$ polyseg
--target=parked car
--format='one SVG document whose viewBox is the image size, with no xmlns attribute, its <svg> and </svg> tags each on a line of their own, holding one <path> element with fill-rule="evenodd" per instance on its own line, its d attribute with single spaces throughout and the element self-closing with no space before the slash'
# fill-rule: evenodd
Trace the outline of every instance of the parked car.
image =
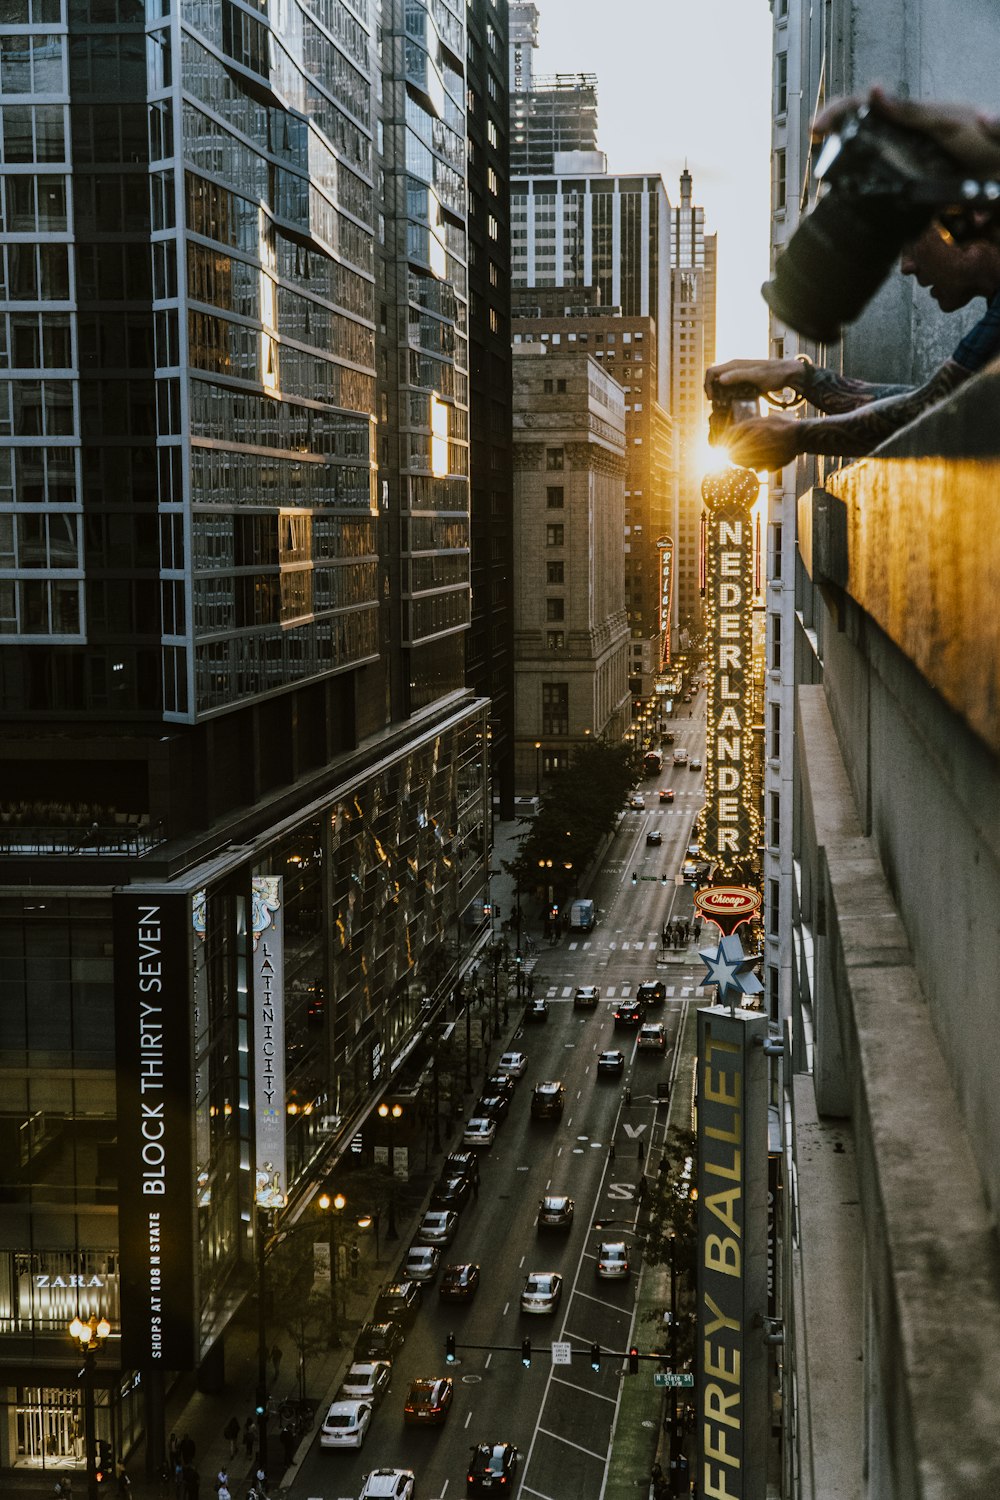
<svg viewBox="0 0 1000 1500">
<path fill-rule="evenodd" d="M 464 1176 L 449 1176 L 440 1178 L 432 1193 L 430 1207 L 459 1211 L 465 1206 L 472 1194 L 472 1179 Z"/>
<path fill-rule="evenodd" d="M 595 985 L 585 985 L 577 988 L 574 997 L 574 1008 L 595 1008 L 600 1001 L 601 993 L 600 987 Z"/>
<path fill-rule="evenodd" d="M 379 1322 L 373 1321 L 366 1322 L 360 1330 L 354 1349 L 354 1360 L 358 1362 L 369 1362 L 377 1360 L 392 1361 L 403 1347 L 404 1337 L 403 1331 L 398 1321 L 384 1320 Z"/>
<path fill-rule="evenodd" d="M 527 1066 L 527 1056 L 521 1052 L 511 1051 L 503 1054 L 497 1065 L 497 1070 L 500 1074 L 513 1079 L 520 1079 L 525 1073 Z"/>
<path fill-rule="evenodd" d="M 371 1422 L 373 1408 L 371 1402 L 351 1400 L 343 1401 L 337 1400 L 329 1406 L 320 1430 L 320 1448 L 334 1449 L 352 1447 L 361 1448 Z"/>
<path fill-rule="evenodd" d="M 492 1495 L 512 1492 L 518 1459 L 518 1449 L 507 1442 L 481 1443 L 474 1447 L 467 1470 L 466 1495 Z"/>
<path fill-rule="evenodd" d="M 509 1112 L 510 1103 L 508 1098 L 502 1094 L 484 1094 L 477 1102 L 474 1109 L 474 1113 L 495 1120 L 498 1125 L 504 1122 Z"/>
<path fill-rule="evenodd" d="M 548 1194 L 540 1200 L 537 1221 L 537 1228 L 552 1228 L 569 1229 L 573 1221 L 575 1206 L 573 1198 L 559 1194 Z"/>
<path fill-rule="evenodd" d="M 392 1367 L 390 1362 L 380 1360 L 369 1362 L 356 1362 L 351 1364 L 343 1379 L 337 1397 L 339 1401 L 367 1401 L 374 1406 L 389 1388 Z"/>
<path fill-rule="evenodd" d="M 699 867 L 694 861 L 686 860 L 682 866 L 682 876 L 685 883 L 692 884 L 697 884 L 699 876 Z"/>
<path fill-rule="evenodd" d="M 418 1378 L 411 1382 L 403 1410 L 404 1425 L 439 1425 L 445 1421 L 451 1408 L 453 1397 L 453 1381 L 449 1378 Z"/>
<path fill-rule="evenodd" d="M 647 846 L 662 846 L 662 834 L 660 828 L 652 828 L 647 831 L 645 841 Z"/>
<path fill-rule="evenodd" d="M 659 790 L 659 803 L 664 804 L 674 803 L 675 798 L 675 791 L 671 788 L 665 788 Z"/>
<path fill-rule="evenodd" d="M 545 1022 L 548 1017 L 549 1007 L 546 999 L 538 997 L 529 1001 L 525 1009 L 524 1019 L 528 1022 Z"/>
<path fill-rule="evenodd" d="M 463 1145 L 486 1148 L 492 1147 L 496 1135 L 497 1125 L 495 1120 L 484 1116 L 477 1116 L 467 1120 L 463 1134 Z"/>
<path fill-rule="evenodd" d="M 614 1023 L 615 1029 L 623 1029 L 639 1027 L 643 1022 L 645 1014 L 645 1007 L 636 1000 L 627 1000 L 619 1003 L 614 1012 Z"/>
<path fill-rule="evenodd" d="M 644 981 L 639 984 L 635 997 L 636 1002 L 646 1005 L 659 1005 L 664 1003 L 666 994 L 664 982 L 658 980 L 653 981 Z"/>
<path fill-rule="evenodd" d="M 440 1266 L 441 1252 L 436 1246 L 424 1245 L 412 1245 L 407 1254 L 403 1269 L 405 1275 L 408 1279 L 419 1282 L 429 1282 L 434 1279 Z"/>
<path fill-rule="evenodd" d="M 514 1079 L 498 1071 L 484 1079 L 482 1092 L 486 1095 L 502 1095 L 512 1102 L 516 1089 L 516 1083 Z"/>
<path fill-rule="evenodd" d="M 597 1070 L 598 1076 L 618 1076 L 623 1073 L 625 1064 L 624 1052 L 617 1049 L 610 1049 L 600 1052 L 597 1061 Z"/>
<path fill-rule="evenodd" d="M 423 1295 L 420 1285 L 411 1281 L 401 1281 L 386 1284 L 380 1292 L 375 1304 L 373 1316 L 374 1321 L 391 1321 L 407 1327 L 412 1322 L 422 1301 Z"/>
<path fill-rule="evenodd" d="M 381 1468 L 364 1476 L 363 1484 L 358 1500 L 414 1500 L 415 1490 L 415 1476 L 413 1470 Z"/>
<path fill-rule="evenodd" d="M 462 1176 L 478 1182 L 479 1178 L 479 1162 L 478 1157 L 474 1152 L 456 1151 L 446 1155 L 442 1167 L 442 1176 Z"/>
<path fill-rule="evenodd" d="M 559 1080 L 540 1081 L 534 1088 L 531 1103 L 531 1115 L 536 1118 L 560 1117 L 564 1111 L 565 1101 L 565 1092 L 563 1084 Z"/>
<path fill-rule="evenodd" d="M 637 1042 L 637 1048 L 643 1050 L 652 1050 L 664 1052 L 666 1047 L 666 1035 L 662 1023 L 647 1023 L 640 1026 Z"/>
<path fill-rule="evenodd" d="M 438 1290 L 440 1299 L 448 1301 L 469 1301 L 473 1299 L 478 1288 L 480 1279 L 480 1266 L 476 1263 L 455 1263 L 444 1266 Z"/>
<path fill-rule="evenodd" d="M 624 1241 L 605 1241 L 598 1244 L 596 1271 L 597 1276 L 603 1279 L 619 1279 L 626 1278 L 630 1272 L 627 1248 Z"/>
<path fill-rule="evenodd" d="M 533 1314 L 546 1314 L 554 1312 L 557 1308 L 561 1299 L 562 1287 L 562 1276 L 555 1272 L 533 1272 L 528 1274 L 521 1294 L 520 1307 L 522 1312 Z"/>
<path fill-rule="evenodd" d="M 458 1214 L 451 1210 L 429 1209 L 422 1217 L 418 1226 L 414 1243 L 442 1247 L 449 1245 L 454 1237 L 459 1223 Z"/>
</svg>

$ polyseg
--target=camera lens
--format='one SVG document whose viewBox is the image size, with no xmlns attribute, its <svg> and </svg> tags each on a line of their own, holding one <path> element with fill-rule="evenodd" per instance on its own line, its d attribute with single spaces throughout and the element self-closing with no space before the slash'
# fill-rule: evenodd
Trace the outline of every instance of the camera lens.
<svg viewBox="0 0 1000 1500">
<path fill-rule="evenodd" d="M 839 338 L 843 325 L 855 320 L 885 279 L 905 243 L 919 233 L 933 215 L 928 207 L 905 206 L 892 196 L 851 201 L 847 196 L 831 191 L 801 223 L 776 262 L 774 278 L 762 286 L 762 295 L 778 317 L 792 329 L 818 342 L 829 343 Z"/>
</svg>

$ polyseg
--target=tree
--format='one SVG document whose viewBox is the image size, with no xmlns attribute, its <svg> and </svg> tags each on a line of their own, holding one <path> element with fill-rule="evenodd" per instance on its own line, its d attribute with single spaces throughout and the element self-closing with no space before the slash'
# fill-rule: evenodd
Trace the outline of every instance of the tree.
<svg viewBox="0 0 1000 1500">
<path fill-rule="evenodd" d="M 667 1266 L 671 1263 L 671 1240 L 675 1275 L 688 1277 L 692 1288 L 696 1272 L 697 1224 L 695 1134 L 691 1129 L 672 1127 L 668 1134 L 664 1150 L 665 1167 L 658 1172 L 650 1203 L 648 1221 L 643 1240 L 645 1263 Z"/>
<path fill-rule="evenodd" d="M 550 884 L 563 895 L 572 891 L 597 852 L 601 840 L 615 828 L 624 801 L 635 780 L 630 749 L 625 745 L 608 745 L 599 741 L 579 747 L 568 770 L 547 783 L 538 812 L 521 840 L 517 858 L 504 866 L 515 878 L 522 892 Z"/>
</svg>

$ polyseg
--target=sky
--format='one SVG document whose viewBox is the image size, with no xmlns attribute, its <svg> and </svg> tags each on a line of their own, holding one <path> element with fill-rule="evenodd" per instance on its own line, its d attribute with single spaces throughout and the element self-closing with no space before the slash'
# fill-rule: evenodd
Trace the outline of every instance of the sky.
<svg viewBox="0 0 1000 1500">
<path fill-rule="evenodd" d="M 767 355 L 767 310 L 759 290 L 768 273 L 771 38 L 771 13 L 765 0 L 538 0 L 540 41 L 532 63 L 535 75 L 582 71 L 598 75 L 598 142 L 613 173 L 658 173 L 663 177 L 672 207 L 679 201 L 679 176 L 686 162 L 692 175 L 694 201 L 706 209 L 706 230 L 718 234 L 717 359 Z"/>
</svg>

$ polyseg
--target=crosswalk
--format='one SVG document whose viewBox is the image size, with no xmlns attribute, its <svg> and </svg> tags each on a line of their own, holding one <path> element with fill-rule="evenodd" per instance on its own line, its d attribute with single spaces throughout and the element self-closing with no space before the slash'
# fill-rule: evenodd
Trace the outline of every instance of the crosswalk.
<svg viewBox="0 0 1000 1500">
<path fill-rule="evenodd" d="M 570 941 L 567 946 L 570 951 L 602 951 L 621 952 L 632 951 L 653 952 L 661 950 L 661 942 L 658 937 L 653 936 L 634 940 L 594 940 L 590 939 Z"/>
<path fill-rule="evenodd" d="M 668 1000 L 673 999 L 681 1000 L 691 997 L 702 997 L 708 994 L 706 986 L 686 985 L 665 985 L 665 995 Z M 602 998 L 606 1001 L 627 1000 L 638 987 L 638 983 L 625 982 L 620 985 L 613 985 L 602 988 Z M 576 986 L 549 985 L 544 997 L 549 1000 L 572 1000 L 576 992 Z"/>
</svg>

